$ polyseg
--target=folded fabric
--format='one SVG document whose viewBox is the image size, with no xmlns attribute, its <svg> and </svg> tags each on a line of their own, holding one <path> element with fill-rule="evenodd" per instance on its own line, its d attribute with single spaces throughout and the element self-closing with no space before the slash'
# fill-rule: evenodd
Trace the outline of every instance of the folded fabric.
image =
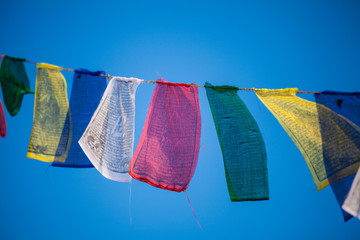
<svg viewBox="0 0 360 240">
<path fill-rule="evenodd" d="M 85 168 L 94 166 L 92 164 L 82 150 L 78 142 L 90 121 L 91 118 L 97 107 L 106 88 L 107 80 L 105 76 L 99 76 L 100 74 L 104 75 L 106 73 L 102 71 L 93 72 L 83 69 L 74 70 L 75 72 L 73 79 L 70 101 L 70 108 L 72 124 L 72 141 L 67 158 L 65 162 L 59 162 L 55 160 L 52 164 L 52 166 L 62 167 Z M 68 117 L 66 121 L 70 121 Z"/>
<path fill-rule="evenodd" d="M 29 80 L 25 69 L 24 64 L 25 59 L 15 58 L 7 56 L 4 56 L 1 64 L 0 73 L 0 81 L 5 105 L 10 115 L 13 116 L 17 115 L 20 109 L 24 95 L 28 93 L 34 93 L 30 88 Z"/>
<path fill-rule="evenodd" d="M 131 178 L 129 174 L 129 165 L 133 154 L 135 119 L 135 93 L 140 81 L 134 78 L 113 77 L 110 81 L 107 87 L 99 105 L 91 119 L 89 124 L 79 141 L 81 147 L 89 159 L 95 167 L 104 177 L 121 182 L 130 182 Z"/>
<path fill-rule="evenodd" d="M 358 126 L 360 126 L 360 93 L 346 93 L 342 92 L 324 91 L 326 92 L 316 93 L 315 96 L 316 102 L 325 106 L 329 108 L 335 112 L 345 117 L 351 121 Z M 352 174 L 330 185 L 335 195 L 339 205 L 342 206 L 348 194 L 355 176 L 355 174 Z M 327 120 L 326 116 L 323 115 L 323 111 L 319 111 L 319 119 L 321 134 L 326 136 L 326 132 L 328 132 L 326 125 Z M 345 222 L 348 220 L 353 216 L 345 211 L 342 211 Z M 327 141 L 323 142 L 324 149 L 327 149 L 332 146 L 326 146 L 330 143 Z M 345 165 L 345 162 L 350 160 L 344 157 L 342 160 Z M 325 154 L 324 159 L 325 165 L 327 165 L 327 159 Z M 352 163 L 349 161 L 349 165 Z"/>
<path fill-rule="evenodd" d="M 261 89 L 255 90 L 258 97 L 277 119 L 302 153 L 312 174 L 314 181 L 319 191 L 331 183 L 335 182 L 356 172 L 360 163 L 360 140 L 359 136 L 360 128 L 344 117 L 332 111 L 328 108 L 322 105 L 299 98 L 295 94 L 298 90 L 294 88 L 290 89 L 285 89 L 273 90 Z M 327 131 L 320 132 L 319 114 L 328 120 L 321 124 Z M 326 155 L 327 163 L 323 162 Z M 344 158 L 348 160 L 343 161 Z"/>
<path fill-rule="evenodd" d="M 209 83 L 205 83 L 205 87 L 207 96 L 210 106 L 223 156 L 226 177 L 229 194 L 232 201 L 263 200 L 269 199 L 268 175 L 266 159 L 266 152 L 264 142 L 261 133 L 255 120 L 243 102 L 237 94 L 237 88 L 229 86 L 213 86 Z"/>
<path fill-rule="evenodd" d="M 36 91 L 35 98 L 34 116 L 32 129 L 27 157 L 49 162 L 55 161 L 53 160 L 64 162 L 67 156 L 69 148 L 71 143 L 71 116 L 68 111 L 69 107 L 67 93 L 67 85 L 64 77 L 60 72 L 61 68 L 60 67 L 44 63 L 41 63 L 37 65 Z"/>
<path fill-rule="evenodd" d="M 0 137 L 1 137 L 5 138 L 6 136 L 7 129 L 6 125 L 6 121 L 4 111 L 1 100 L 0 101 Z M 1 62 L 1 58 L 0 60 Z"/>
<path fill-rule="evenodd" d="M 193 85 L 169 83 L 159 78 L 157 85 L 153 94 L 147 118 L 138 144 L 130 164 L 130 175 L 137 180 L 143 181 L 153 186 L 160 188 L 178 192 L 185 191 L 194 173 L 197 163 L 198 158 L 201 129 L 201 122 L 198 97 L 198 89 Z"/>
</svg>

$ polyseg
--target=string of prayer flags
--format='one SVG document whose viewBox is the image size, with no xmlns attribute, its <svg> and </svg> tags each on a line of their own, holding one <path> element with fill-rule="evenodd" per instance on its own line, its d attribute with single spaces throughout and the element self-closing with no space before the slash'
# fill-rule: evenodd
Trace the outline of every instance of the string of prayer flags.
<svg viewBox="0 0 360 240">
<path fill-rule="evenodd" d="M 320 190 L 334 182 L 355 173 L 359 167 L 360 161 L 359 162 L 360 151 L 359 147 L 360 141 L 359 134 L 360 128 L 350 121 L 326 107 L 322 105 L 299 98 L 295 94 L 298 90 L 295 88 L 274 90 L 262 89 L 254 90 L 257 96 L 277 119 L 302 153 L 312 174 L 314 181 L 317 186 L 318 190 Z M 322 115 L 322 119 L 327 119 L 321 124 L 327 131 L 322 134 L 320 128 L 319 115 Z M 324 163 L 324 156 L 325 156 L 327 163 Z M 345 158 L 348 161 L 341 161 Z"/>
<path fill-rule="evenodd" d="M 133 154 L 135 119 L 135 95 L 137 87 L 141 82 L 137 79 L 131 78 L 114 77 L 110 81 L 105 91 L 100 103 L 91 119 L 89 124 L 79 141 L 81 147 L 89 159 L 95 167 L 104 177 L 121 182 L 130 182 L 131 178 L 129 174 L 129 165 Z"/>
<path fill-rule="evenodd" d="M 337 113 L 348 119 L 358 126 L 360 126 L 360 93 L 350 93 L 338 92 L 326 91 L 319 93 L 315 94 L 316 102 L 325 106 Z M 352 183 L 355 177 L 355 173 L 331 184 L 330 185 L 335 195 L 339 205 L 342 206 L 349 192 Z M 321 134 L 325 136 L 327 131 L 325 123 L 323 127 L 323 123 L 327 121 L 326 116 L 324 116 L 320 110 L 319 115 L 319 119 Z M 348 220 L 353 216 L 345 211 L 342 211 L 345 222 Z M 323 142 L 324 145 L 323 148 L 326 149 L 330 147 L 326 146 L 329 142 Z M 346 158 L 342 158 L 342 162 L 348 161 L 350 160 Z M 327 163 L 326 156 L 324 156 L 324 161 L 326 165 Z M 351 164 L 351 162 L 348 163 Z"/>
<path fill-rule="evenodd" d="M 159 188 L 180 192 L 185 191 L 194 173 L 197 163 L 200 143 L 201 125 L 201 121 L 198 96 L 198 88 L 193 85 L 183 84 L 169 83 L 162 79 L 159 79 L 153 94 L 149 110 L 143 130 L 133 158 L 130 164 L 130 175 L 134 178 Z"/>
<path fill-rule="evenodd" d="M 6 125 L 6 121 L 4 111 L 1 100 L 0 101 L 0 137 L 1 137 L 5 138 L 6 136 L 7 129 Z"/>
<path fill-rule="evenodd" d="M 351 186 L 351 188 L 346 198 L 342 207 L 343 209 L 344 210 L 353 216 L 358 217 L 356 218 L 360 219 L 360 167 L 357 173 Z"/>
<path fill-rule="evenodd" d="M 28 93 L 34 93 L 30 88 L 30 84 L 25 68 L 24 63 L 25 59 L 15 58 L 7 56 L 4 56 L 2 60 L 0 71 L 0 81 L 5 105 L 10 115 L 13 116 L 17 115 L 20 109 L 24 95 Z"/>
<path fill-rule="evenodd" d="M 72 124 L 72 143 L 69 150 L 68 156 L 65 162 L 57 161 L 52 162 L 52 166 L 62 167 L 85 168 L 94 166 L 92 164 L 82 150 L 78 142 L 89 123 L 92 116 L 96 109 L 107 86 L 107 79 L 103 76 L 99 76 L 100 74 L 105 75 L 103 71 L 92 72 L 85 69 L 79 69 L 75 71 L 73 79 L 70 101 L 70 108 Z"/>
<path fill-rule="evenodd" d="M 61 68 L 57 66 L 44 63 L 39 63 L 37 66 L 37 71 L 35 100 L 34 115 L 32 129 L 27 157 L 53 163 L 54 160 L 63 162 L 66 160 L 71 141 L 71 120 L 71 116 L 68 111 L 69 107 L 66 82 L 64 76 L 60 73 Z"/>
<path fill-rule="evenodd" d="M 206 82 L 205 87 L 207 96 L 210 106 L 223 156 L 227 184 L 230 197 L 232 201 L 265 200 L 269 200 L 268 172 L 267 167 L 265 145 L 260 131 L 256 122 L 243 102 L 237 94 L 238 88 L 229 86 L 214 86 Z"/>
</svg>

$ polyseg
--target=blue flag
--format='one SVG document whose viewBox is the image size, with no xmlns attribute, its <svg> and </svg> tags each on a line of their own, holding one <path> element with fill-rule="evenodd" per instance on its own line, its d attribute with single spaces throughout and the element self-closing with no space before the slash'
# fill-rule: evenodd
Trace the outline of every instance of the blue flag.
<svg viewBox="0 0 360 240">
<path fill-rule="evenodd" d="M 360 93 L 356 92 L 352 93 L 326 91 L 319 93 L 315 94 L 316 102 L 321 104 L 327 107 L 337 113 L 345 117 L 351 121 L 358 126 L 360 126 Z M 355 176 L 355 173 L 331 184 L 331 187 L 341 208 L 350 189 Z M 327 119 L 320 114 L 319 115 L 319 119 L 321 134 L 324 135 L 327 130 L 324 123 Z M 346 211 L 342 210 L 343 215 L 345 222 L 352 218 L 352 215 L 348 214 Z M 327 146 L 327 142 L 326 141 L 322 142 L 325 149 Z M 326 159 L 324 155 L 324 161 L 326 166 Z M 346 161 L 346 159 L 343 160 Z"/>
<path fill-rule="evenodd" d="M 90 162 L 78 143 L 99 103 L 107 85 L 107 80 L 105 76 L 98 76 L 101 74 L 106 75 L 103 71 L 92 72 L 84 69 L 77 69 L 74 74 L 69 107 L 70 110 L 67 116 L 64 129 L 66 129 L 66 125 L 72 120 L 72 141 L 67 158 L 65 162 L 60 162 L 54 161 L 52 166 L 63 167 L 84 168 L 93 167 L 92 163 Z M 68 133 L 63 132 L 63 136 Z"/>
</svg>

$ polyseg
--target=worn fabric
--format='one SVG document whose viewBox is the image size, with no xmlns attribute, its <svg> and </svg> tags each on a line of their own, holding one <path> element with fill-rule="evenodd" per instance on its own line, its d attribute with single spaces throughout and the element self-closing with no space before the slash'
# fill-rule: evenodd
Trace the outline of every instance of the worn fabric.
<svg viewBox="0 0 360 240">
<path fill-rule="evenodd" d="M 359 167 L 360 161 L 360 141 L 359 134 L 360 128 L 350 121 L 326 107 L 322 105 L 299 98 L 295 95 L 297 88 L 273 90 L 261 89 L 255 90 L 258 97 L 277 119 L 302 153 L 312 174 L 315 183 L 319 190 L 336 181 L 355 173 Z M 327 120 L 321 124 L 327 131 L 322 133 L 320 128 L 319 115 Z M 328 160 L 324 164 L 324 158 Z M 342 161 L 345 157 L 348 161 Z"/>
<path fill-rule="evenodd" d="M 263 200 L 269 199 L 268 173 L 267 168 L 265 145 L 259 128 L 255 120 L 243 102 L 237 94 L 237 88 L 229 86 L 216 86 L 206 83 L 205 86 L 207 96 L 210 106 L 223 156 L 227 184 L 230 197 L 232 201 Z"/>
<path fill-rule="evenodd" d="M 160 79 L 154 91 L 146 121 L 138 144 L 133 158 L 130 165 L 130 175 L 134 178 L 159 188 L 180 192 L 186 189 L 194 173 L 197 163 L 199 151 L 201 128 L 201 122 L 198 97 L 198 89 L 194 85 L 169 83 L 164 80 Z"/>
<path fill-rule="evenodd" d="M 135 95 L 137 87 L 141 83 L 138 79 L 130 78 L 115 77 L 110 80 L 101 101 L 84 133 L 78 142 L 89 159 L 98 171 L 104 176 L 109 179 L 121 182 L 130 182 L 131 178 L 129 174 L 129 167 L 130 161 L 133 155 L 134 135 L 135 125 Z"/>
<path fill-rule="evenodd" d="M 360 93 L 350 93 L 340 92 L 327 91 L 315 94 L 315 98 L 317 103 L 321 104 L 329 108 L 335 112 L 345 117 L 351 121 L 358 126 L 360 126 Z M 330 185 L 335 195 L 339 205 L 342 206 L 349 191 L 352 183 L 355 177 L 355 174 L 352 174 Z M 319 110 L 319 118 L 320 128 L 322 135 L 326 135 L 327 129 L 326 124 L 322 124 L 327 121 L 326 116 L 323 116 Z M 353 216 L 345 211 L 342 211 L 345 222 L 348 220 Z M 323 142 L 324 148 L 329 148 L 326 146 L 328 142 Z M 325 166 L 327 163 L 327 159 L 325 155 L 324 158 Z M 348 161 L 349 159 L 345 158 L 341 161 Z M 351 162 L 348 163 L 351 164 Z"/>
<path fill-rule="evenodd" d="M 6 120 L 5 116 L 4 111 L 1 100 L 0 101 L 0 137 L 1 137 L 5 138 L 6 136 L 7 131 Z M 1 62 L 1 57 L 0 60 Z"/>
<path fill-rule="evenodd" d="M 72 124 L 72 141 L 66 161 L 62 162 L 54 161 L 51 166 L 63 167 L 82 168 L 93 167 L 92 163 L 89 160 L 82 150 L 78 142 L 90 121 L 92 116 L 100 102 L 102 95 L 107 87 L 107 79 L 103 76 L 98 76 L 106 73 L 102 71 L 92 72 L 85 69 L 79 69 L 75 71 L 73 79 L 70 101 L 70 108 Z M 70 120 L 68 117 L 66 123 Z"/>
<path fill-rule="evenodd" d="M 20 109 L 24 95 L 28 93 L 34 93 L 30 88 L 30 84 L 25 68 L 24 63 L 25 59 L 15 58 L 7 56 L 4 56 L 1 64 L 0 73 L 0 81 L 3 95 L 4 103 L 10 115 L 13 116 L 17 115 Z"/>
<path fill-rule="evenodd" d="M 39 63 L 37 67 L 36 90 L 35 99 L 34 116 L 30 141 L 27 157 L 49 162 L 58 161 L 63 162 L 66 160 L 71 141 L 71 119 L 66 121 L 67 118 L 71 118 L 69 111 L 69 106 L 67 94 L 67 86 L 64 76 L 60 73 L 61 68 L 60 67 L 44 63 Z"/>
</svg>

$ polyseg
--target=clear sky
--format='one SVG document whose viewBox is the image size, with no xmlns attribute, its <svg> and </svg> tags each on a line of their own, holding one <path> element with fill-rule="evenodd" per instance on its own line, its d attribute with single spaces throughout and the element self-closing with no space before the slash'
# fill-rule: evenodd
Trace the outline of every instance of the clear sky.
<svg viewBox="0 0 360 240">
<path fill-rule="evenodd" d="M 39 1 L 1 0 L 0 5 L 0 53 L 75 69 L 103 70 L 112 75 L 156 80 L 160 76 L 170 81 L 203 84 L 207 81 L 214 85 L 234 85 L 238 87 L 274 88 L 296 87 L 303 90 L 360 91 L 360 1 L 124 1 Z M 95 169 L 74 169 L 49 167 L 48 163 L 26 158 L 33 117 L 34 95 L 25 96 L 20 113 L 13 118 L 6 112 L 8 128 L 7 138 L 0 140 L 0 191 L 0 239 L 159 239 L 163 238 L 180 239 L 192 238 L 205 239 L 233 238 L 241 239 L 356 239 L 360 234 L 360 222 L 357 218 L 344 223 L 336 200 L 329 187 L 318 192 L 302 155 L 277 121 L 256 97 L 253 92 L 238 92 L 257 122 L 264 137 L 268 159 L 270 194 L 270 201 L 232 203 L 228 195 L 221 152 L 204 88 L 199 90 L 202 125 L 201 145 L 197 169 L 187 191 L 198 218 L 204 230 L 199 229 L 184 193 L 177 193 L 155 188 L 145 183 L 134 180 L 131 185 L 131 206 L 129 207 L 130 184 L 114 182 L 105 178 Z M 154 88 L 154 84 L 144 83 L 138 87 L 136 98 L 136 114 L 135 147 L 140 136 Z M 32 89 L 35 89 L 36 67 L 26 63 Z M 72 85 L 72 73 L 62 71 L 68 82 L 69 93 Z M 312 94 L 303 94 L 299 96 L 313 101 Z"/>
</svg>

